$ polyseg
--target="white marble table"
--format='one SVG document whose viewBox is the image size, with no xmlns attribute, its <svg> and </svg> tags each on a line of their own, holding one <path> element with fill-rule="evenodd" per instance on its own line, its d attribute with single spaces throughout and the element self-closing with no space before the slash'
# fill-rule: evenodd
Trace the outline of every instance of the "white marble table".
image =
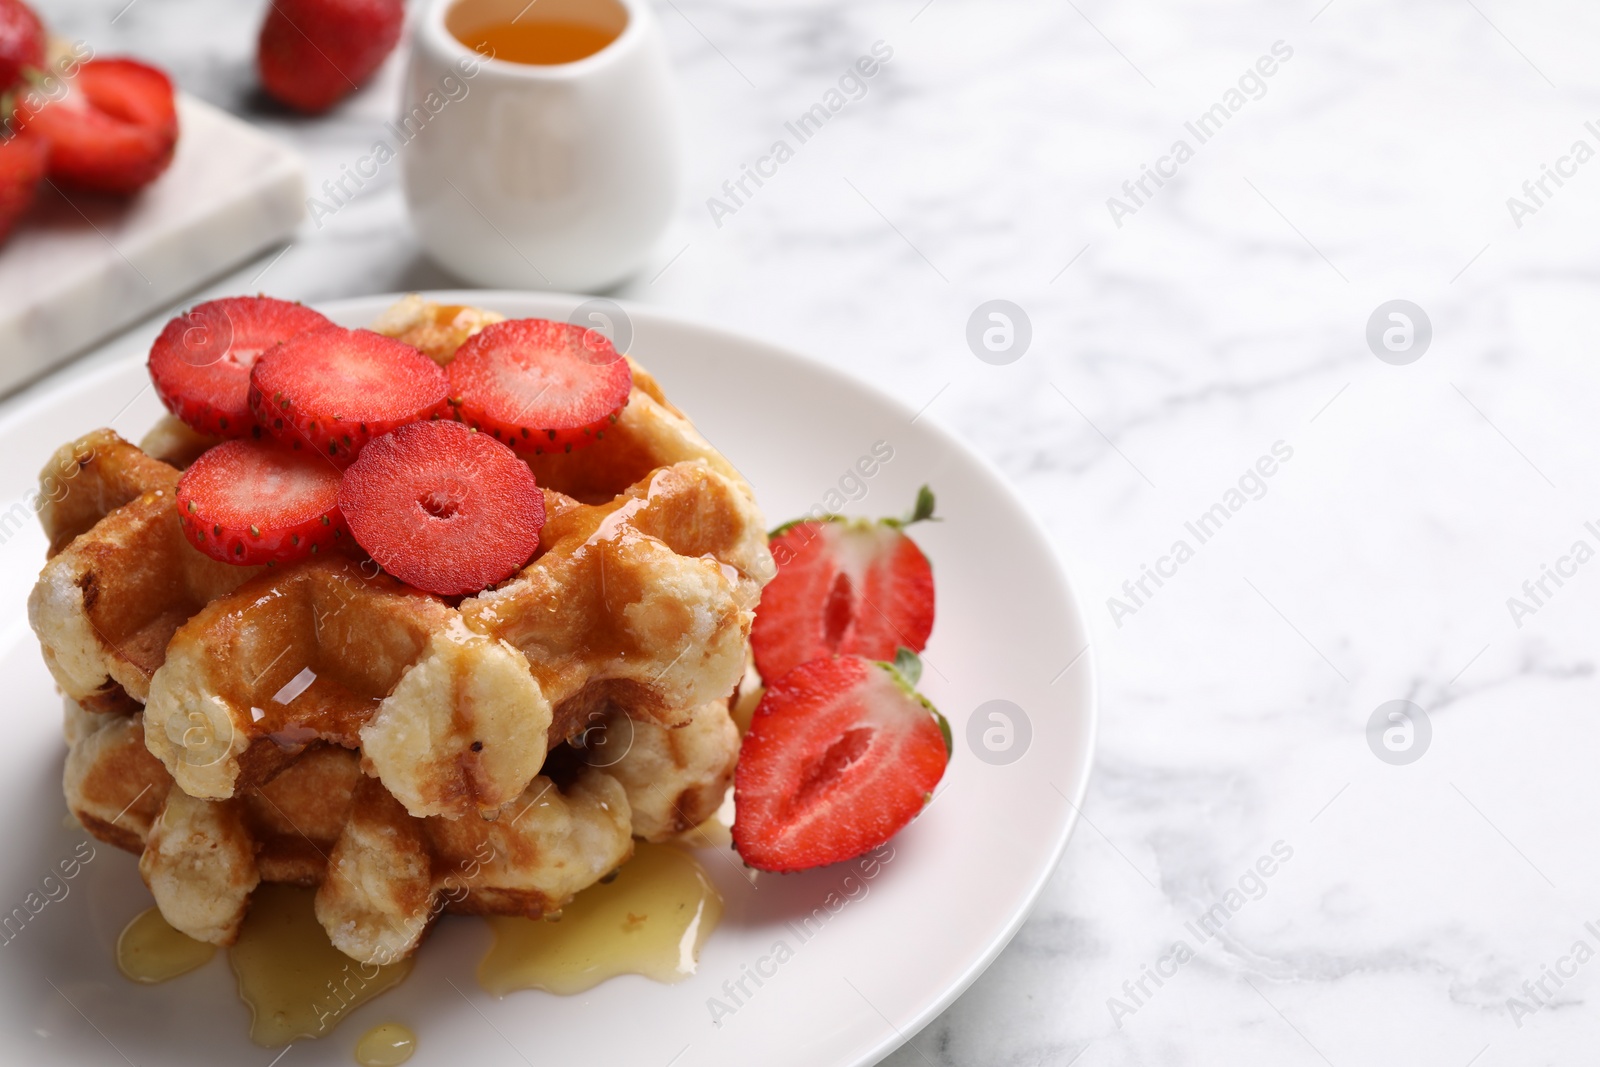
<svg viewBox="0 0 1600 1067">
<path fill-rule="evenodd" d="M 1101 750 L 1083 821 L 1037 912 L 991 971 L 888 1063 L 911 1065 L 1316 1064 L 1562 1064 L 1592 1061 L 1598 964 L 1578 964 L 1599 949 L 1600 870 L 1590 839 L 1600 795 L 1595 645 L 1600 563 L 1562 562 L 1578 540 L 1600 549 L 1596 437 L 1582 420 L 1600 403 L 1594 288 L 1600 273 L 1600 162 L 1567 159 L 1578 139 L 1600 150 L 1599 11 L 1576 0 L 1298 0 L 1288 3 L 670 0 L 661 7 L 690 117 L 691 167 L 680 219 L 646 272 L 619 291 L 815 353 L 919 404 L 1003 468 L 1048 526 L 1091 602 L 1102 685 Z M 189 92 L 257 121 L 306 153 L 314 186 L 365 152 L 389 113 L 399 71 L 318 123 L 284 118 L 254 97 L 248 63 L 261 3 L 159 0 L 128 0 L 49 0 L 62 32 L 157 58 Z M 391 166 L 332 218 L 219 285 L 311 300 L 452 283 L 417 252 Z M 704 204 L 879 39 L 894 49 L 883 74 L 719 228 Z M 964 338 L 969 313 L 991 298 L 1014 300 L 1032 320 L 1030 351 L 1006 367 L 976 360 Z M 1409 366 L 1378 360 L 1363 336 L 1373 310 L 1393 298 L 1415 301 L 1432 320 L 1432 346 Z M 1365 738 L 1369 716 L 1395 698 L 1424 709 L 1432 745 L 1408 766 L 1379 760 Z M 1226 512 L 1203 542 L 1186 528 L 1219 502 Z M 1293 455 L 1260 480 L 1245 475 L 1276 447 Z M 1173 175 L 1133 196 L 1145 164 Z M 1244 77 L 1280 41 L 1271 77 Z M 1570 174 L 1529 197 L 1546 164 Z M 1534 593 L 1546 565 L 1572 573 Z M 1220 103 L 1203 140 L 1187 127 Z M 1171 575 L 1136 589 L 1145 564 Z"/>
</svg>

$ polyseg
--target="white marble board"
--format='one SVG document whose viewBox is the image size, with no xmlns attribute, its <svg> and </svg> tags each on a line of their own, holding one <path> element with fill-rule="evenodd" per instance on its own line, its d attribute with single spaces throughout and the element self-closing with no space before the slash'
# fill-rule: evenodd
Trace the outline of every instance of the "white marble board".
<svg viewBox="0 0 1600 1067">
<path fill-rule="evenodd" d="M 0 253 L 0 394 L 9 391 L 72 358 L 88 346 L 189 294 L 209 279 L 290 236 L 304 213 L 304 164 L 292 149 L 211 105 L 179 95 L 180 140 L 172 167 L 128 202 L 64 192 L 49 184 Z"/>
</svg>

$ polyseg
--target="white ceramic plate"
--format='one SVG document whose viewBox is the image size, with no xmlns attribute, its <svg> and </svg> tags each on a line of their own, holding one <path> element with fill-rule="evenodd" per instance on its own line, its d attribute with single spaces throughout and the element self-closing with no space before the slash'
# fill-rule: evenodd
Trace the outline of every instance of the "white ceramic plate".
<svg viewBox="0 0 1600 1067">
<path fill-rule="evenodd" d="M 1042 531 L 993 469 L 929 421 L 850 378 L 788 352 L 641 307 L 631 307 L 632 354 L 748 477 L 773 524 L 821 504 L 878 441 L 894 452 L 844 510 L 869 515 L 902 513 L 925 481 L 935 487 L 942 522 L 914 530 L 937 576 L 937 623 L 926 654 L 923 690 L 951 719 L 957 751 L 930 808 L 892 842 L 894 857 L 866 878 L 852 864 L 749 882 L 731 852 L 703 851 L 702 860 L 727 900 L 726 918 L 706 946 L 697 976 L 671 987 L 628 975 L 569 999 L 527 991 L 496 1000 L 477 989 L 473 970 L 490 939 L 479 921 L 446 917 L 424 946 L 413 974 L 400 988 L 357 1010 L 330 1037 L 294 1044 L 282 1064 L 351 1064 L 353 1044 L 373 1024 L 402 1020 L 420 1036 L 414 1065 L 485 1063 L 852 1067 L 874 1063 L 922 1027 L 970 984 L 1012 938 L 1062 854 L 1087 784 L 1096 722 L 1086 624 Z M 62 823 L 60 705 L 25 620 L 25 599 L 43 558 L 44 542 L 25 497 L 34 473 L 58 444 L 107 422 L 135 440 L 160 413 L 143 366 L 155 323 L 113 344 L 117 359 L 35 396 L 0 420 L 0 591 L 6 611 L 0 637 L 0 680 L 10 721 L 0 758 L 0 912 L 22 908 L 0 937 L 0 1061 L 54 1064 L 269 1064 L 277 1053 L 252 1046 L 225 956 L 164 986 L 138 987 L 119 977 L 112 960 L 116 934 L 149 901 L 132 856 L 102 844 L 73 880 L 45 880 L 85 837 Z M 995 699 L 1025 710 L 1032 737 L 1020 759 L 1001 765 L 978 758 L 967 729 L 978 707 Z M 567 318 L 581 300 L 555 295 L 465 292 L 434 295 L 519 316 Z M 320 309 L 346 325 L 366 325 L 394 298 L 375 297 L 331 304 Z M 1004 746 L 1004 723 L 985 718 L 974 731 Z M 712 997 L 733 1010 L 713 1022 Z M 1023 750 L 1021 722 L 1012 733 L 1012 753 Z M 773 962 L 778 941 L 793 957 Z"/>
</svg>

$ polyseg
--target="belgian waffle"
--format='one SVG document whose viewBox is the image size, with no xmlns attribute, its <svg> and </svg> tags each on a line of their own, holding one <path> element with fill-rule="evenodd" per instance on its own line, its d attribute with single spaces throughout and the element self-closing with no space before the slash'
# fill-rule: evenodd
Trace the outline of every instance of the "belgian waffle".
<svg viewBox="0 0 1600 1067">
<path fill-rule="evenodd" d="M 751 489 L 635 364 L 633 394 L 604 440 L 583 451 L 531 459 L 549 514 L 537 555 L 520 574 L 482 594 L 452 602 L 408 588 L 351 549 L 272 570 L 217 564 L 190 547 L 179 528 L 173 491 L 180 471 L 104 430 L 64 446 L 45 471 L 68 488 L 40 511 L 52 552 L 30 602 L 30 617 L 68 706 L 67 801 L 91 834 L 141 855 L 140 870 L 165 915 L 179 929 L 214 943 L 229 943 L 260 880 L 318 884 L 318 914 L 337 947 L 360 960 L 395 959 L 411 951 L 439 910 L 535 915 L 550 911 L 628 857 L 633 835 L 658 840 L 710 817 L 725 793 L 739 739 L 726 707 L 744 667 L 752 610 L 773 567 Z M 410 302 L 379 321 L 378 328 L 422 341 L 440 362 L 493 314 Z M 204 444 L 169 427 L 151 436 L 166 456 L 183 464 Z M 620 758 L 582 758 L 595 731 L 628 741 Z"/>
<path fill-rule="evenodd" d="M 328 743 L 309 745 L 268 782 L 223 802 L 189 797 L 145 746 L 144 715 L 96 713 L 67 702 L 69 752 L 63 782 L 69 808 L 91 834 L 140 856 L 140 871 L 168 922 L 191 936 L 222 945 L 234 940 L 256 884 L 273 881 L 318 886 L 317 914 L 338 949 L 364 962 L 391 962 L 412 952 L 439 912 L 540 916 L 559 909 L 574 895 L 629 858 L 633 836 L 659 841 L 711 817 L 723 798 L 739 743 L 724 699 L 694 709 L 679 730 L 634 723 L 612 735 L 627 751 L 601 768 L 569 748 L 517 798 L 484 818 L 413 818 L 376 780 L 362 775 L 360 753 Z"/>
</svg>

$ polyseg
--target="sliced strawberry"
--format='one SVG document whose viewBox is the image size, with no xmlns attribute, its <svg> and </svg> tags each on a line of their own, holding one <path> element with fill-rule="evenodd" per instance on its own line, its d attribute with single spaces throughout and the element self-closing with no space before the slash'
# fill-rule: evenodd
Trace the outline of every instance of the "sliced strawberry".
<svg viewBox="0 0 1600 1067">
<path fill-rule="evenodd" d="M 128 59 L 101 59 L 82 64 L 65 95 L 32 108 L 27 101 L 17 114 L 17 124 L 41 134 L 51 144 L 50 177 L 88 191 L 117 195 L 131 194 L 158 177 L 172 161 L 179 131 L 174 94 L 170 80 L 159 69 Z"/>
<path fill-rule="evenodd" d="M 627 402 L 632 385 L 631 367 L 599 332 L 574 325 L 542 319 L 520 319 L 493 324 L 464 342 L 448 369 L 451 401 L 459 419 L 528 455 L 568 452 L 599 440 Z"/>
<path fill-rule="evenodd" d="M 0 93 L 9 90 L 20 80 L 25 70 L 43 68 L 46 60 L 46 36 L 43 25 L 35 12 L 21 0 L 0 0 Z"/>
<path fill-rule="evenodd" d="M 770 547 L 779 571 L 763 592 L 750 635 L 757 669 L 765 679 L 778 678 L 803 662 L 834 654 L 854 654 L 877 660 L 890 659 L 901 646 L 921 653 L 931 632 L 935 615 L 934 583 L 930 563 L 903 527 L 933 517 L 933 494 L 924 486 L 912 514 L 904 519 L 848 520 L 835 516 L 790 524 L 776 531 Z"/>
<path fill-rule="evenodd" d="M 149 371 L 158 394 L 170 412 L 202 434 L 242 438 L 259 429 L 247 403 L 251 371 L 263 351 L 309 329 L 332 325 L 322 314 L 298 304 L 260 296 L 225 298 L 201 304 L 170 321 L 154 343 L 149 358 Z"/>
<path fill-rule="evenodd" d="M 887 841 L 919 813 L 944 773 L 951 751 L 948 724 L 914 688 L 920 664 L 907 652 L 894 665 L 854 656 L 838 656 L 808 662 L 767 686 L 744 738 L 736 769 L 734 843 L 747 865 L 770 871 L 794 871 L 849 860 Z"/>
<path fill-rule="evenodd" d="M 417 348 L 366 330 L 349 330 L 330 325 L 300 334 L 263 355 L 252 370 L 248 401 L 258 423 L 295 449 L 308 447 L 348 467 L 369 440 L 404 425 L 439 414 L 448 388 L 443 370 Z"/>
<path fill-rule="evenodd" d="M 222 443 L 201 455 L 185 472 L 178 485 L 177 496 L 181 524 L 190 543 L 213 559 L 241 565 L 289 563 L 330 547 L 343 535 L 346 527 L 339 508 L 339 471 L 318 456 L 294 452 L 272 441 L 235 440 Z"/>
<path fill-rule="evenodd" d="M 47 142 L 32 133 L 20 133 L 0 141 L 0 242 L 5 239 L 32 203 L 46 171 L 49 149 Z"/>
<path fill-rule="evenodd" d="M 404 18 L 404 0 L 272 0 L 260 34 L 258 48 L 258 69 L 265 91 L 286 105 L 308 113 L 321 113 L 370 79 L 399 40 Z"/>
<path fill-rule="evenodd" d="M 545 519 L 544 499 L 529 468 L 507 447 L 452 421 L 431 421 L 409 424 L 371 442 L 344 475 L 338 498 L 355 540 L 390 574 L 419 589 L 445 596 L 475 594 L 515 573 L 534 555 Z"/>
</svg>

